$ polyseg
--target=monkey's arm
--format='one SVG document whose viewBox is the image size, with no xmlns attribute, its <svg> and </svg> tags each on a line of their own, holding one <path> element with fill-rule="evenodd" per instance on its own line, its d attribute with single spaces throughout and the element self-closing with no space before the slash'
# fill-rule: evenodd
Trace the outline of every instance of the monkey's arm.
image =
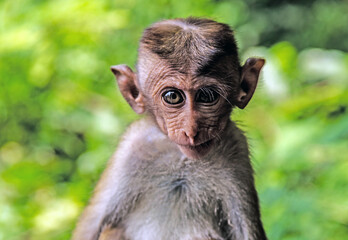
<svg viewBox="0 0 348 240">
<path fill-rule="evenodd" d="M 110 159 L 109 166 L 103 174 L 97 185 L 94 195 L 86 209 L 84 211 L 73 234 L 72 240 L 95 240 L 95 237 L 99 235 L 101 223 L 106 213 L 109 202 L 112 196 L 115 194 L 116 190 L 112 185 L 117 184 L 117 178 L 112 174 L 117 174 L 117 171 L 113 173 L 112 169 L 117 169 L 116 159 L 118 156 L 118 154 L 114 154 L 116 155 Z M 107 239 L 105 235 L 101 234 L 102 237 L 99 239 Z M 123 239 L 121 238 L 113 238 L 116 239 Z M 121 158 L 117 160 L 122 160 Z"/>
<path fill-rule="evenodd" d="M 107 228 L 101 232 L 98 240 L 111 240 L 109 239 L 116 240 L 126 240 L 126 238 L 124 236 L 124 229 L 122 228 Z"/>
<path fill-rule="evenodd" d="M 123 186 L 127 184 L 124 179 L 127 172 L 128 167 L 134 159 L 133 149 L 137 146 L 137 142 L 142 141 L 142 139 L 146 133 L 139 131 L 139 129 L 148 129 L 150 123 L 145 120 L 141 120 L 132 124 L 123 137 L 116 152 L 110 160 L 106 169 L 103 173 L 95 189 L 94 194 L 89 204 L 84 211 L 73 234 L 72 240 L 94 240 L 99 235 L 105 220 L 116 208 L 120 203 L 122 195 L 120 193 Z M 122 239 L 119 231 L 116 235 L 121 237 L 114 239 Z"/>
<path fill-rule="evenodd" d="M 130 126 L 120 142 L 117 151 L 110 160 L 107 167 L 98 183 L 92 199 L 82 215 L 74 232 L 72 240 L 96 240 L 100 234 L 100 239 L 110 234 L 114 234 L 113 240 L 123 239 L 123 230 L 120 224 L 116 226 L 117 222 L 121 222 L 131 209 L 135 203 L 141 189 L 141 183 L 131 187 L 132 176 L 137 173 L 135 169 L 141 159 L 147 158 L 146 153 L 152 154 L 155 150 L 154 149 L 153 139 L 155 139 L 163 144 L 164 136 L 148 117 L 134 123 Z M 113 228 L 117 228 L 115 230 L 103 232 L 111 222 Z M 143 149 L 149 149 L 150 145 L 152 148 L 152 153 Z"/>
<path fill-rule="evenodd" d="M 237 200 L 233 198 L 235 206 L 232 212 L 229 213 L 230 218 L 230 222 L 235 226 L 240 226 L 239 230 L 233 232 L 237 233 L 236 235 L 236 239 L 253 240 L 266 240 L 267 238 L 264 229 L 262 225 L 259 207 L 259 202 L 255 188 L 253 182 L 246 188 L 241 190 L 240 195 Z M 240 187 L 243 185 L 241 183 Z M 238 237 L 238 233 L 240 234 Z"/>
<path fill-rule="evenodd" d="M 261 220 L 258 196 L 255 187 L 253 172 L 250 159 L 247 141 L 242 131 L 233 123 L 232 123 L 227 133 L 229 147 L 225 148 L 229 161 L 232 176 L 231 191 L 231 197 L 226 207 L 227 217 L 227 222 L 233 226 L 232 235 L 234 235 L 233 239 L 254 240 L 265 240 L 267 239 Z"/>
</svg>

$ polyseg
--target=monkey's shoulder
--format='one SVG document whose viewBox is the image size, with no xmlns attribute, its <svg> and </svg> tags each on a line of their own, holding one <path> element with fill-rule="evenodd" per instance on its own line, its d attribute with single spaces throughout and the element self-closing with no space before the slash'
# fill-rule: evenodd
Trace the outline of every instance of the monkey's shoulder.
<svg viewBox="0 0 348 240">
<path fill-rule="evenodd" d="M 143 118 L 132 123 L 128 128 L 126 132 L 123 137 L 124 141 L 125 139 L 129 139 L 132 141 L 141 141 L 146 142 L 146 141 L 150 143 L 158 140 L 162 141 L 166 139 L 166 135 L 162 133 L 154 122 L 149 118 Z"/>
<path fill-rule="evenodd" d="M 159 129 L 157 125 L 151 118 L 147 117 L 139 120 L 135 122 L 130 126 L 125 135 L 124 138 L 131 142 L 134 145 L 131 147 L 141 147 L 143 151 L 139 151 L 141 152 L 145 151 L 145 152 L 160 150 L 157 148 L 167 148 L 170 146 L 175 146 L 172 141 L 170 141 L 168 137 Z"/>
<path fill-rule="evenodd" d="M 146 161 L 152 161 L 159 158 L 163 158 L 168 152 L 179 154 L 179 151 L 175 144 L 169 140 L 167 136 L 161 132 L 155 123 L 151 119 L 145 118 L 132 123 L 129 127 L 123 136 L 121 140 L 117 149 L 116 153 L 113 158 L 116 161 L 121 161 L 125 160 L 129 163 L 133 163 L 137 165 L 141 162 Z"/>
</svg>

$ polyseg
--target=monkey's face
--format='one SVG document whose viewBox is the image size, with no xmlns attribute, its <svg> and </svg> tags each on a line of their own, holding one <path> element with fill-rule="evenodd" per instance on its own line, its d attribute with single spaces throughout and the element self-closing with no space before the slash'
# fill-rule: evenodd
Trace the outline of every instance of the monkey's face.
<svg viewBox="0 0 348 240">
<path fill-rule="evenodd" d="M 232 106 L 229 102 L 227 94 L 220 82 L 216 79 L 207 77 L 194 77 L 176 72 L 166 74 L 167 78 L 162 76 L 158 79 L 152 78 L 151 80 L 152 84 L 147 86 L 151 95 L 149 96 L 151 104 L 148 107 L 153 114 L 160 128 L 172 141 L 176 143 L 181 151 L 187 156 L 195 159 L 200 158 L 206 155 L 218 141 L 228 122 Z"/>
</svg>

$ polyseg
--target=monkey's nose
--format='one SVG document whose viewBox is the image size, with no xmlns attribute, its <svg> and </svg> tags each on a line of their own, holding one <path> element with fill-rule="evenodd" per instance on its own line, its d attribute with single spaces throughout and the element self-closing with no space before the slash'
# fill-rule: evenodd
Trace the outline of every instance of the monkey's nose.
<svg viewBox="0 0 348 240">
<path fill-rule="evenodd" d="M 190 145 L 195 145 L 196 140 L 198 135 L 198 132 L 196 130 L 192 130 L 190 131 L 186 131 L 184 132 L 186 137 L 187 137 L 188 140 Z"/>
</svg>

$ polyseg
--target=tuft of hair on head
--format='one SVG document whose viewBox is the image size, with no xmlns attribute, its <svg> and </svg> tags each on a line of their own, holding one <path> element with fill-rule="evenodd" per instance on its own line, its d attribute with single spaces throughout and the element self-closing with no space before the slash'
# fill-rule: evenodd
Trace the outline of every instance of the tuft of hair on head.
<svg viewBox="0 0 348 240">
<path fill-rule="evenodd" d="M 209 19 L 189 17 L 190 18 L 181 18 L 161 21 L 154 24 L 145 30 L 141 39 L 140 44 L 140 49 L 147 49 L 156 55 L 161 59 L 165 60 L 170 66 L 178 71 L 185 73 L 190 70 L 193 74 L 198 75 L 205 74 L 212 70 L 208 68 L 212 62 L 216 62 L 223 57 L 227 57 L 231 58 L 236 69 L 240 67 L 236 42 L 234 36 L 233 31 L 228 25 L 214 21 Z"/>
</svg>

